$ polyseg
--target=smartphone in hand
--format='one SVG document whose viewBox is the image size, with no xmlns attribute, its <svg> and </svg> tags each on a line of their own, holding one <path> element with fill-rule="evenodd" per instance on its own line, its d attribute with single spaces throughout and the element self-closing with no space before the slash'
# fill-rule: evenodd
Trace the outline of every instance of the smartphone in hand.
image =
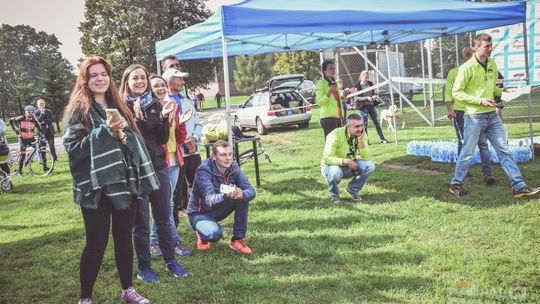
<svg viewBox="0 0 540 304">
<path fill-rule="evenodd" d="M 121 119 L 120 114 L 118 110 L 116 109 L 106 109 L 106 113 L 108 117 L 112 117 L 112 121 L 117 121 Z"/>
</svg>

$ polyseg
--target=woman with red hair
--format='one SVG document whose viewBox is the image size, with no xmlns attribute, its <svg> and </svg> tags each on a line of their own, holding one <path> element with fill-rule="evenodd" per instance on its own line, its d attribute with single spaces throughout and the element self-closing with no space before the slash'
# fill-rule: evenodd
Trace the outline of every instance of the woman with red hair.
<svg viewBox="0 0 540 304">
<path fill-rule="evenodd" d="M 91 303 L 92 289 L 101 266 L 108 239 L 112 218 L 112 230 L 116 264 L 122 288 L 120 300 L 135 303 L 149 303 L 147 299 L 138 294 L 133 287 L 133 255 L 132 230 L 139 197 L 146 197 L 149 193 L 158 189 L 159 185 L 145 145 L 130 111 L 122 100 L 112 78 L 111 64 L 98 56 L 85 59 L 79 67 L 79 73 L 63 118 L 64 128 L 63 143 L 68 156 L 70 170 L 73 178 L 73 191 L 75 202 L 81 206 L 86 235 L 86 245 L 81 255 L 80 264 L 81 304 Z"/>
</svg>

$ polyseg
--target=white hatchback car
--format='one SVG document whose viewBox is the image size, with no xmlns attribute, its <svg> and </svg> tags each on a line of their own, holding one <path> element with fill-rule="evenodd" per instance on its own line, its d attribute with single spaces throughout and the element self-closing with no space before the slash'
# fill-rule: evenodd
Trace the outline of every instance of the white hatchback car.
<svg viewBox="0 0 540 304">
<path fill-rule="evenodd" d="M 293 74 L 291 75 L 282 75 L 271 78 L 267 83 L 266 87 L 253 93 L 240 109 L 236 112 L 234 121 L 236 126 L 243 130 L 248 127 L 252 128 L 256 128 L 259 134 L 263 135 L 267 133 L 269 128 L 279 127 L 289 125 L 297 125 L 301 128 L 307 128 L 312 115 L 310 104 L 297 90 L 304 80 L 303 74 Z"/>
</svg>

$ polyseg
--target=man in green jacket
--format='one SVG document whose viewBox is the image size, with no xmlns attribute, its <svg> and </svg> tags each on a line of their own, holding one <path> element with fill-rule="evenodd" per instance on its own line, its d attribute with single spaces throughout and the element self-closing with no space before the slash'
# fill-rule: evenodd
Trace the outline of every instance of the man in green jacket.
<svg viewBox="0 0 540 304">
<path fill-rule="evenodd" d="M 364 122 L 358 114 L 352 114 L 348 116 L 346 126 L 335 129 L 327 136 L 321 164 L 321 172 L 326 179 L 329 185 L 329 194 L 333 203 L 339 203 L 339 184 L 343 178 L 353 177 L 347 186 L 346 191 L 354 201 L 361 201 L 360 192 L 369 177 L 375 170 L 375 165 L 371 158 L 368 146 Z"/>
<path fill-rule="evenodd" d="M 452 89 L 459 69 L 459 65 L 448 72 L 446 86 L 445 84 L 444 94 L 448 113 L 448 117 L 452 122 L 455 129 L 458 141 L 457 150 L 457 156 L 461 153 L 463 143 L 464 125 L 465 105 L 458 101 L 452 98 Z M 482 165 L 482 169 L 484 177 L 484 180 L 487 185 L 491 185 L 496 183 L 496 179 L 491 174 L 491 157 L 488 146 L 486 133 L 482 133 L 479 140 L 478 145 Z M 464 63 L 468 61 L 473 55 L 474 51 L 469 45 L 461 49 L 461 62 Z M 468 171 L 466 178 L 472 178 L 471 174 Z"/>
<path fill-rule="evenodd" d="M 513 196 L 517 198 L 534 195 L 540 192 L 540 188 L 531 188 L 526 185 L 514 158 L 508 147 L 506 133 L 500 117 L 496 112 L 495 96 L 501 96 L 503 89 L 496 86 L 498 78 L 497 65 L 490 57 L 492 50 L 491 36 L 487 34 L 481 34 L 475 37 L 475 55 L 460 67 L 453 86 L 452 97 L 465 105 L 464 142 L 463 147 L 456 164 L 455 173 L 450 185 L 449 192 L 457 196 L 464 196 L 468 194 L 465 190 L 463 184 L 470 165 L 470 161 L 482 133 L 486 135 L 498 155 L 502 169 L 507 174 L 513 190 Z"/>
</svg>

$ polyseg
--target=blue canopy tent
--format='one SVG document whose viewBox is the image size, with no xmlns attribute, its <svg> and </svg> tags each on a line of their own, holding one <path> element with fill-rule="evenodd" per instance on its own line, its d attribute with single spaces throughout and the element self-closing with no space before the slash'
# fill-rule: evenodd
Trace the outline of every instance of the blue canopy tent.
<svg viewBox="0 0 540 304">
<path fill-rule="evenodd" d="M 506 2 L 473 2 L 458 0 L 413 0 L 409 1 L 395 0 L 376 1 L 368 0 L 248 0 L 237 4 L 221 6 L 219 10 L 205 21 L 182 30 L 169 38 L 156 43 L 156 57 L 159 62 L 165 55 L 174 54 L 181 60 L 223 57 L 224 64 L 225 96 L 230 126 L 230 113 L 228 56 L 249 55 L 307 50 L 318 50 L 339 47 L 354 47 L 373 44 L 395 44 L 467 32 L 525 22 L 526 1 Z"/>
</svg>

